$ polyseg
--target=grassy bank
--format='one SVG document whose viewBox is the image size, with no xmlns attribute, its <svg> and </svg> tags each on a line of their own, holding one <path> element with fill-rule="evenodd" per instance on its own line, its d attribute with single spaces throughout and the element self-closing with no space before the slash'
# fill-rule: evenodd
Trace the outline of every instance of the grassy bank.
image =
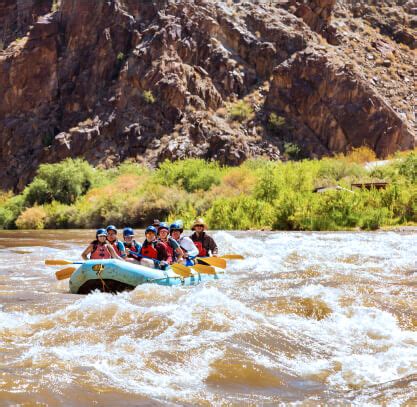
<svg viewBox="0 0 417 407">
<path fill-rule="evenodd" d="M 262 160 L 250 160 L 238 167 L 221 167 L 216 163 L 193 159 L 173 163 L 165 162 L 157 169 L 151 170 L 133 163 L 125 163 L 117 168 L 107 170 L 92 168 L 86 161 L 69 159 L 57 164 L 42 165 L 32 183 L 18 196 L 8 192 L 0 192 L 0 228 L 13 228 L 30 229 L 55 228 L 93 228 L 109 224 L 139 227 L 147 225 L 155 218 L 170 220 L 182 218 L 188 227 L 196 215 L 203 215 L 212 229 L 238 229 L 263 228 L 281 230 L 338 230 L 355 228 L 374 229 L 384 226 L 417 224 L 417 154 L 412 152 L 386 166 L 366 170 L 362 163 L 374 158 L 368 149 L 357 149 L 349 155 L 328 159 L 281 163 Z M 389 181 L 388 188 L 381 190 L 351 189 L 351 183 L 379 180 Z M 331 190 L 321 193 L 314 192 L 314 188 L 339 186 L 345 189 Z"/>
</svg>

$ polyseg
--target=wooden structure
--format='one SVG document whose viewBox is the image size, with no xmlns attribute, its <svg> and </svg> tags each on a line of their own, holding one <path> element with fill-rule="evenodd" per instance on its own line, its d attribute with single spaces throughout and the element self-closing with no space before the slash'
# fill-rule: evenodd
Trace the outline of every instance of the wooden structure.
<svg viewBox="0 0 417 407">
<path fill-rule="evenodd" d="M 355 187 L 365 189 L 370 190 L 373 188 L 380 190 L 378 189 L 385 189 L 389 183 L 385 181 L 379 181 L 375 182 L 365 182 L 353 183 L 351 184 L 351 188 Z"/>
</svg>

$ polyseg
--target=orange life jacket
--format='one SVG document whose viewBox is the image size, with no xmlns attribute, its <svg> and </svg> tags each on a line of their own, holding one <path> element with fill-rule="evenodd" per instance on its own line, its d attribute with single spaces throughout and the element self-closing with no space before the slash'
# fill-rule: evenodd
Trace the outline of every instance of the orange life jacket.
<svg viewBox="0 0 417 407">
<path fill-rule="evenodd" d="M 203 243 L 200 241 L 194 241 L 194 243 L 197 248 L 199 252 L 199 254 L 198 255 L 202 257 L 208 256 L 208 254 L 207 250 L 203 247 Z"/>
<path fill-rule="evenodd" d="M 93 243 L 93 250 L 90 255 L 90 259 L 108 259 L 112 258 L 111 254 L 106 244 L 97 244 Z"/>
<path fill-rule="evenodd" d="M 140 254 L 141 253 L 143 256 L 148 257 L 153 259 L 157 259 L 158 257 L 158 252 L 155 246 L 157 242 L 156 241 L 149 243 L 146 239 L 142 246 Z"/>
</svg>

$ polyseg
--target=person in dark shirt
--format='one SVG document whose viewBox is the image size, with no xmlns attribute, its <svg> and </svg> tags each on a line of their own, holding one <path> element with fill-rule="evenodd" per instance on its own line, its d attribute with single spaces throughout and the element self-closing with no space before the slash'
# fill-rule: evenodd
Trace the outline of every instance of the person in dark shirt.
<svg viewBox="0 0 417 407">
<path fill-rule="evenodd" d="M 195 232 L 189 237 L 193 241 L 199 252 L 199 256 L 203 257 L 212 256 L 217 256 L 218 252 L 218 248 L 213 238 L 206 233 L 207 228 L 206 224 L 202 218 L 197 218 L 194 222 L 191 229 Z"/>
</svg>

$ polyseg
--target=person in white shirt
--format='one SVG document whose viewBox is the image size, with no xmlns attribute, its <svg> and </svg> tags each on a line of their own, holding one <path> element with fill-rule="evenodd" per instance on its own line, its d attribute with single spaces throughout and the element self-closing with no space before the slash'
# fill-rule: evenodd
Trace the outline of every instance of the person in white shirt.
<svg viewBox="0 0 417 407">
<path fill-rule="evenodd" d="M 184 253 L 185 266 L 189 266 L 195 264 L 191 259 L 197 256 L 199 252 L 198 249 L 193 242 L 189 237 L 181 236 L 183 232 L 183 223 L 180 219 L 170 225 L 170 233 L 172 238 L 177 241 Z"/>
</svg>

